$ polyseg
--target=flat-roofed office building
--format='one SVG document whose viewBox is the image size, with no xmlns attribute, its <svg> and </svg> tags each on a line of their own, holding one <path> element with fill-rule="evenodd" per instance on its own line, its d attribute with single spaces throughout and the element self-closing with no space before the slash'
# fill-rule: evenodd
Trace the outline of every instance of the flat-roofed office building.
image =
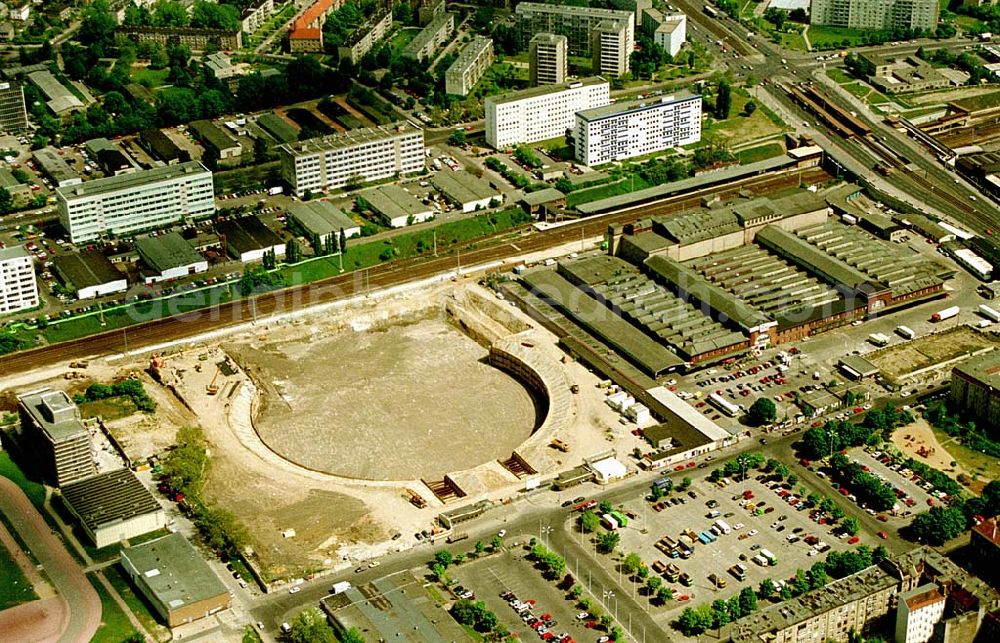
<svg viewBox="0 0 1000 643">
<path fill-rule="evenodd" d="M 27 440 L 20 445 L 23 449 L 37 455 L 36 463 L 46 478 L 59 486 L 92 476 L 97 473 L 90 433 L 82 424 L 78 408 L 64 391 L 45 388 L 22 395 L 18 399 L 18 407 L 21 421 L 22 433 Z"/>
<path fill-rule="evenodd" d="M 104 235 L 125 236 L 141 231 L 163 227 L 188 219 L 204 218 L 215 213 L 212 173 L 197 160 L 123 175 L 98 179 L 81 184 L 60 188 L 56 192 L 60 221 L 74 243 L 87 242 Z"/>
<path fill-rule="evenodd" d="M 103 473 L 64 485 L 60 490 L 64 502 L 72 514 L 78 519 L 83 530 L 97 548 L 103 548 L 118 542 L 153 532 L 166 526 L 165 510 L 130 469 L 124 468 Z"/>
<path fill-rule="evenodd" d="M 519 144 L 535 142 L 563 136 L 575 125 L 575 112 L 608 105 L 610 101 L 610 84 L 602 77 L 592 77 L 577 81 L 556 85 L 548 85 L 523 90 L 499 96 L 490 96 L 485 101 L 486 141 L 490 146 L 499 149 Z"/>
<path fill-rule="evenodd" d="M 283 145 L 279 149 L 282 176 L 291 186 L 297 196 L 302 197 L 307 192 L 320 192 L 342 188 L 357 180 L 368 182 L 418 172 L 424 168 L 424 143 L 423 130 L 401 121 L 392 125 L 355 130 Z"/>
<path fill-rule="evenodd" d="M 33 308 L 39 305 L 39 297 L 32 257 L 23 246 L 13 246 L 5 249 L 0 249 L 0 314 L 7 314 Z"/>
</svg>

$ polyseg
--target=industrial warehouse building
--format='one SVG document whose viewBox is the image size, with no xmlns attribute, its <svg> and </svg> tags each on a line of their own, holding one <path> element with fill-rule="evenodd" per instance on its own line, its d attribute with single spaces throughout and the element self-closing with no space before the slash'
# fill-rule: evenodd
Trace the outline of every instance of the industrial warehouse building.
<svg viewBox="0 0 1000 643">
<path fill-rule="evenodd" d="M 174 224 L 185 219 L 203 218 L 214 214 L 215 208 L 212 173 L 200 163 L 192 162 L 163 166 L 128 174 L 98 179 L 81 184 L 57 188 L 56 193 L 60 221 L 74 243 L 86 242 L 108 234 L 121 236 Z"/>
<path fill-rule="evenodd" d="M 99 252 L 80 252 L 76 253 L 57 255 L 52 259 L 55 272 L 66 288 L 73 291 L 78 299 L 89 299 L 126 291 L 128 285 L 126 276 L 115 268 L 108 258 Z"/>
<path fill-rule="evenodd" d="M 32 158 L 42 174 L 50 180 L 55 188 L 64 187 L 79 184 L 83 182 L 82 178 L 68 166 L 63 156 L 53 147 L 46 147 L 33 151 Z"/>
<path fill-rule="evenodd" d="M 367 182 L 419 172 L 424 168 L 424 145 L 423 130 L 401 122 L 392 125 L 355 130 L 283 145 L 278 148 L 282 176 L 299 198 L 309 193 L 338 189 L 357 181 Z"/>
<path fill-rule="evenodd" d="M 401 186 L 393 184 L 379 187 L 362 195 L 373 210 L 387 221 L 391 227 L 400 227 L 429 220 L 434 214 L 434 210 L 424 204 Z"/>
<path fill-rule="evenodd" d="M 141 237 L 136 242 L 136 248 L 141 259 L 153 271 L 143 273 L 145 283 L 150 284 L 204 272 L 208 269 L 208 261 L 195 250 L 191 244 L 175 231 L 155 237 Z"/>
<path fill-rule="evenodd" d="M 59 487 L 97 474 L 90 433 L 83 425 L 78 408 L 65 392 L 46 388 L 18 397 L 18 407 L 21 423 L 21 431 L 16 439 L 19 448 L 26 456 L 35 455 L 32 459 L 45 478 Z"/>
<path fill-rule="evenodd" d="M 266 253 L 273 252 L 276 258 L 284 257 L 286 252 L 286 245 L 283 239 L 268 227 L 256 216 L 248 216 L 222 222 L 216 225 L 216 231 L 219 235 L 226 252 L 233 258 L 245 263 L 257 261 L 261 261 Z"/>
<path fill-rule="evenodd" d="M 291 223 L 299 228 L 302 235 L 308 238 L 318 237 L 323 240 L 331 233 L 339 234 L 342 229 L 346 237 L 349 238 L 360 234 L 360 225 L 341 210 L 326 200 L 316 200 L 302 203 L 297 203 L 288 209 L 288 216 Z"/>
<path fill-rule="evenodd" d="M 230 606 L 230 596 L 226 587 L 199 554 L 183 536 L 175 532 L 161 538 L 139 545 L 121 549 L 121 564 L 138 590 L 153 607 L 162 620 L 172 628 L 209 616 Z"/>
<path fill-rule="evenodd" d="M 701 139 L 701 117 L 702 99 L 700 95 L 687 95 L 678 97 L 666 96 L 656 100 L 640 100 L 603 106 L 580 111 L 575 114 L 572 143 L 576 160 L 584 165 L 591 166 L 659 152 L 697 142 Z"/>
<path fill-rule="evenodd" d="M 488 144 L 497 150 L 519 144 L 536 142 L 564 136 L 568 130 L 574 126 L 576 112 L 610 104 L 610 85 L 603 77 L 590 77 L 578 81 L 535 87 L 499 96 L 488 96 L 485 102 L 485 137 Z"/>
<path fill-rule="evenodd" d="M 466 213 L 498 206 L 503 201 L 503 195 L 484 180 L 479 178 L 467 171 L 441 171 L 434 174 L 430 181 L 445 197 L 449 201 Z"/>
<path fill-rule="evenodd" d="M 858 228 L 832 220 L 824 194 L 798 193 L 779 199 L 741 199 L 727 205 L 715 205 L 628 225 L 622 235 L 612 234 L 610 246 L 617 255 L 562 261 L 546 278 L 526 273 L 524 283 L 535 289 L 558 278 L 567 283 L 558 288 L 548 283 L 548 302 L 557 307 L 588 308 L 580 294 L 586 294 L 603 313 L 588 311 L 603 324 L 614 318 L 637 330 L 644 341 L 668 347 L 671 358 L 682 364 L 706 363 L 766 346 L 793 341 L 889 309 L 943 294 L 944 279 L 953 276 L 954 271 L 903 246 L 878 239 Z M 633 351 L 620 351 L 612 339 L 601 338 L 649 375 L 659 366 L 638 362 Z M 577 315 L 565 310 L 575 322 Z"/>
<path fill-rule="evenodd" d="M 153 532 L 166 526 L 166 519 L 164 509 L 130 469 L 125 468 L 100 474 L 62 486 L 60 493 L 67 508 L 79 521 L 81 526 L 95 547 L 103 548 L 118 542 Z"/>
</svg>

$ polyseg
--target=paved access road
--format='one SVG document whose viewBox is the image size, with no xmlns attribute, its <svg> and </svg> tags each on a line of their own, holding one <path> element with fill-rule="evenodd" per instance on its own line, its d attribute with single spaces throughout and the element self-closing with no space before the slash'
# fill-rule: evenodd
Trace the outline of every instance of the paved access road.
<svg viewBox="0 0 1000 643">
<path fill-rule="evenodd" d="M 61 643 L 86 643 L 92 639 L 101 622 L 102 606 L 99 597 L 79 565 L 49 528 L 41 515 L 19 487 L 7 478 L 0 477 L 0 512 L 4 513 L 24 543 L 28 543 L 34 556 L 42 566 L 58 592 L 62 603 L 60 613 L 47 614 L 48 618 L 60 618 L 62 622 L 58 639 Z"/>
</svg>

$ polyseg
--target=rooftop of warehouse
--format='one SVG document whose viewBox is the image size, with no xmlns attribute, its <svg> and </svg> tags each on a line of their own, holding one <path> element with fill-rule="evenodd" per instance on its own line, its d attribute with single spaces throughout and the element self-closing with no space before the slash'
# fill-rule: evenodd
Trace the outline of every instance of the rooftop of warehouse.
<svg viewBox="0 0 1000 643">
<path fill-rule="evenodd" d="M 282 238 L 262 222 L 258 216 L 249 216 L 225 221 L 216 225 L 216 230 L 221 236 L 225 236 L 226 245 L 240 253 L 269 248 L 283 243 Z"/>
<path fill-rule="evenodd" d="M 98 252 L 79 252 L 68 254 L 58 255 L 52 258 L 55 267 L 65 280 L 71 283 L 76 290 L 126 279 L 125 275 L 116 269 L 106 256 Z"/>
<path fill-rule="evenodd" d="M 964 361 L 954 367 L 954 371 L 962 374 L 972 379 L 982 381 L 993 387 L 1000 388 L 1000 351 L 993 350 L 986 353 Z"/>
<path fill-rule="evenodd" d="M 454 171 L 443 170 L 434 174 L 431 178 L 432 184 L 447 196 L 460 203 L 466 203 L 500 197 L 500 193 L 494 189 L 484 180 L 465 170 Z"/>
<path fill-rule="evenodd" d="M 136 241 L 136 247 L 140 255 L 149 266 L 161 273 L 173 268 L 195 264 L 205 260 L 178 232 L 170 232 L 154 237 L 139 237 Z"/>
<path fill-rule="evenodd" d="M 286 144 L 294 144 L 298 139 L 298 130 L 281 117 L 276 114 L 268 112 L 257 117 L 257 122 L 265 131 L 276 139 L 279 143 Z"/>
<path fill-rule="evenodd" d="M 793 234 L 774 226 L 769 225 L 763 228 L 756 236 L 758 243 L 762 242 L 765 247 L 776 250 L 780 250 L 779 255 L 795 257 L 803 267 L 821 272 L 828 278 L 834 281 L 834 285 L 842 285 L 855 289 L 872 280 L 868 275 L 843 261 L 831 256 L 819 248 Z"/>
<path fill-rule="evenodd" d="M 490 96 L 485 99 L 487 103 L 501 104 L 509 102 L 519 101 L 529 98 L 546 95 L 573 89 L 579 86 L 586 86 L 602 84 L 608 84 L 607 80 L 599 76 L 593 76 L 559 84 L 547 85 L 533 87 L 496 96 Z"/>
<path fill-rule="evenodd" d="M 288 209 L 288 214 L 297 221 L 310 232 L 323 236 L 336 231 L 358 227 L 357 223 L 348 215 L 328 201 L 320 200 L 296 203 Z"/>
<path fill-rule="evenodd" d="M 331 150 L 347 148 L 396 137 L 423 132 L 404 121 L 399 121 L 388 125 L 357 129 L 337 133 L 282 145 L 281 149 L 292 155 L 314 154 Z"/>
<path fill-rule="evenodd" d="M 128 174 L 106 177 L 71 186 L 57 188 L 56 192 L 68 200 L 76 198 L 93 196 L 140 187 L 162 181 L 168 181 L 187 176 L 202 175 L 206 174 L 211 178 L 211 172 L 197 160 L 177 164 L 161 166 Z"/>
<path fill-rule="evenodd" d="M 400 186 L 391 183 L 366 192 L 362 196 L 375 210 L 391 219 L 427 212 L 431 208 L 420 202 L 417 198 Z"/>
<path fill-rule="evenodd" d="M 525 193 L 521 201 L 531 206 L 539 205 L 565 199 L 567 196 L 556 188 L 549 187 L 537 191 Z"/>
<path fill-rule="evenodd" d="M 86 526 L 93 531 L 107 524 L 130 519 L 142 515 L 162 511 L 162 507 L 131 470 L 125 468 L 100 474 L 62 486 L 60 492 L 63 498 Z"/>
<path fill-rule="evenodd" d="M 180 533 L 172 533 L 161 538 L 134 546 L 123 548 L 121 554 L 137 571 L 144 582 L 160 602 L 171 610 L 229 593 L 227 588 L 190 543 Z"/>
<path fill-rule="evenodd" d="M 773 323 L 769 316 L 752 306 L 736 298 L 730 293 L 709 282 L 697 272 L 663 255 L 654 255 L 645 260 L 644 265 L 655 274 L 667 280 L 673 285 L 680 288 L 693 298 L 709 306 L 718 313 L 727 317 L 742 327 L 745 331 Z"/>
<path fill-rule="evenodd" d="M 584 284 L 592 286 L 606 282 L 616 277 L 632 274 L 638 275 L 639 271 L 636 267 L 621 259 L 610 255 L 600 254 L 563 260 L 558 263 L 557 271 L 574 284 Z"/>
<path fill-rule="evenodd" d="M 621 101 L 607 105 L 579 111 L 576 114 L 586 120 L 595 120 L 624 113 L 657 107 L 667 104 L 673 104 L 694 99 L 701 99 L 701 95 L 696 95 L 689 92 L 683 92 L 673 95 L 627 101 Z"/>
<path fill-rule="evenodd" d="M 224 131 L 211 121 L 207 120 L 198 120 L 190 122 L 189 126 L 202 141 L 205 145 L 210 145 L 219 151 L 226 150 L 236 147 L 239 147 L 239 143 L 233 139 Z"/>
</svg>

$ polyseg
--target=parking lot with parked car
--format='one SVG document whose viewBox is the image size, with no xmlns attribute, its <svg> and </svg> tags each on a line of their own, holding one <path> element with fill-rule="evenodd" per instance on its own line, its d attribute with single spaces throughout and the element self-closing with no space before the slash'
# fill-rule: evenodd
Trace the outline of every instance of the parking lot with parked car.
<svg viewBox="0 0 1000 643">
<path fill-rule="evenodd" d="M 576 601 L 569 598 L 567 592 L 558 588 L 555 583 L 545 580 L 526 557 L 528 553 L 524 547 L 515 547 L 498 555 L 477 561 L 469 561 L 448 570 L 449 574 L 464 591 L 473 593 L 475 600 L 483 602 L 519 641 L 544 640 L 566 643 L 570 641 L 595 641 L 601 632 L 586 624 L 595 622 L 590 618 L 576 618 L 581 615 Z"/>
<path fill-rule="evenodd" d="M 846 550 L 863 543 L 873 547 L 880 542 L 875 535 L 860 533 L 854 538 L 831 526 L 832 518 L 815 507 L 808 507 L 807 496 L 810 491 L 833 498 L 836 494 L 830 489 L 802 490 L 801 483 L 791 486 L 769 478 L 766 474 L 751 470 L 746 481 L 725 480 L 717 484 L 702 473 L 688 490 L 674 492 L 654 503 L 643 497 L 625 503 L 624 510 L 637 517 L 620 530 L 621 542 L 613 556 L 595 554 L 595 559 L 617 575 L 621 559 L 633 551 L 673 590 L 674 600 L 661 607 L 651 607 L 651 612 L 658 618 L 690 605 L 735 595 L 745 586 L 757 588 L 762 580 L 769 577 L 776 585 L 794 576 L 797 569 L 806 570 L 832 550 Z M 623 577 L 623 592 L 640 591 L 640 583 Z"/>
</svg>

